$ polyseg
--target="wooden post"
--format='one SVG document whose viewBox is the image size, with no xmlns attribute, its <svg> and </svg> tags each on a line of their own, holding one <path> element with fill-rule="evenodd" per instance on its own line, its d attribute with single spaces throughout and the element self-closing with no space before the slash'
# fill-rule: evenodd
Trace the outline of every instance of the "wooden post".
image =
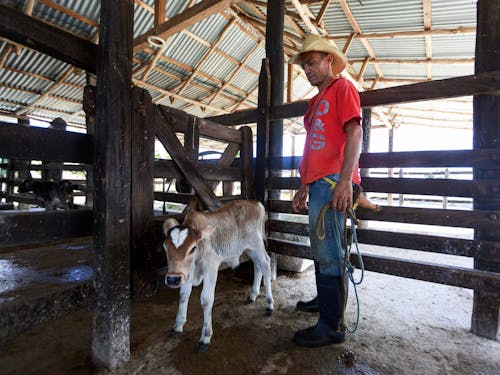
<svg viewBox="0 0 500 375">
<path fill-rule="evenodd" d="M 370 147 L 371 125 L 371 116 L 372 112 L 371 108 L 362 108 L 362 127 L 363 133 L 362 146 L 361 153 L 368 153 Z M 365 168 L 361 168 L 360 173 L 361 177 L 369 177 L 369 169 Z"/>
<path fill-rule="evenodd" d="M 370 147 L 371 125 L 371 116 L 372 112 L 371 108 L 362 108 L 362 127 L 363 133 L 362 146 L 361 153 L 368 153 Z M 369 177 L 369 168 L 360 168 L 360 174 L 361 178 L 365 177 Z M 367 228 L 367 221 L 361 220 L 358 225 L 359 229 Z M 361 181 L 361 185 L 364 183 Z"/>
<path fill-rule="evenodd" d="M 239 129 L 242 134 L 242 143 L 240 151 L 240 156 L 243 173 L 243 179 L 241 182 L 241 194 L 244 199 L 254 199 L 253 182 L 253 167 L 252 163 L 253 155 L 253 139 L 251 127 L 244 126 Z"/>
<path fill-rule="evenodd" d="M 42 179 L 44 180 L 61 181 L 63 173 L 63 163 L 49 162 L 44 162 L 42 170 Z M 66 122 L 61 118 L 55 118 L 51 123 L 50 128 L 62 131 L 65 131 L 67 126 Z"/>
<path fill-rule="evenodd" d="M 257 142 L 256 163 L 254 185 L 255 198 L 265 204 L 267 197 L 267 187 L 266 187 L 269 170 L 268 164 L 269 152 L 269 140 L 270 124 L 269 115 L 271 98 L 270 81 L 271 80 L 268 59 L 263 59 L 259 79 L 258 106 L 257 133 Z"/>
<path fill-rule="evenodd" d="M 94 205 L 94 286 L 92 358 L 95 364 L 111 368 L 115 368 L 129 360 L 130 356 L 130 251 L 131 145 L 131 117 L 132 113 L 131 76 L 133 21 L 133 2 L 129 0 L 102 0 L 101 5 L 100 28 L 100 40 L 97 59 L 96 124 L 95 198 Z"/>
<path fill-rule="evenodd" d="M 388 148 L 388 152 L 393 152 L 394 134 L 394 127 L 391 127 L 389 130 Z M 393 202 L 393 195 L 392 193 L 388 193 L 387 202 L 388 206 L 392 206 Z M 388 178 L 393 177 L 393 168 L 389 168 L 388 171 Z M 402 194 L 401 196 L 400 194 L 400 206 L 401 204 Z"/>
<path fill-rule="evenodd" d="M 90 85 L 88 74 L 87 76 L 87 84 L 84 89 L 83 98 L 83 109 L 85 113 L 86 117 L 86 124 L 87 134 L 91 135 L 95 135 L 95 127 L 96 119 L 95 106 L 96 88 L 94 85 Z M 92 168 L 88 168 L 86 172 L 86 181 L 85 204 L 86 207 L 93 207 L 94 181 L 94 172 Z"/>
<path fill-rule="evenodd" d="M 500 0 L 478 0 L 477 5 L 477 24 L 475 70 L 476 74 L 500 69 L 500 15 Z M 473 98 L 473 146 L 474 150 L 493 148 L 500 149 L 498 120 L 500 116 L 500 95 L 478 95 Z M 473 307 L 471 329 L 473 333 L 492 339 L 496 339 L 499 327 L 500 290 L 474 289 Z M 500 201 L 493 198 L 484 197 L 473 199 L 474 209 L 500 211 Z M 498 168 L 474 168 L 473 177 L 475 181 L 491 179 L 498 180 L 499 176 Z M 479 240 L 500 242 L 500 232 L 489 230 L 477 226 L 474 231 L 474 239 Z M 494 272 L 500 272 L 500 263 L 482 258 L 474 258 L 474 265 L 476 269 Z"/>
<path fill-rule="evenodd" d="M 271 107 L 271 113 L 273 113 L 275 107 L 284 103 L 284 57 L 283 38 L 285 5 L 285 0 L 275 0 L 268 2 L 267 8 L 266 31 L 266 57 L 268 57 L 271 80 L 271 99 L 270 103 Z M 283 119 L 278 120 L 272 120 L 270 125 L 269 154 L 269 158 L 282 158 L 283 150 Z M 280 197 L 278 192 L 271 192 L 270 199 L 279 199 Z M 282 175 L 280 167 L 276 172 L 270 171 L 270 173 L 278 176 Z"/>
<path fill-rule="evenodd" d="M 136 301 L 153 295 L 157 291 L 156 270 L 152 268 L 151 260 L 153 256 L 153 245 L 150 240 L 155 234 L 151 232 L 153 217 L 154 193 L 154 150 L 155 144 L 153 112 L 153 103 L 150 95 L 146 90 L 135 87 L 133 90 L 132 139 L 134 143 L 131 152 L 131 230 L 130 234 L 131 240 L 131 248 L 132 296 Z"/>
</svg>

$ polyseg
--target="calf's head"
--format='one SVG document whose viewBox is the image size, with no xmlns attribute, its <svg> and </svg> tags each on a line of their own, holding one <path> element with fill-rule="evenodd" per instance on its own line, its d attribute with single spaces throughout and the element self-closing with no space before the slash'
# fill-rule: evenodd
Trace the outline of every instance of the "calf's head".
<svg viewBox="0 0 500 375">
<path fill-rule="evenodd" d="M 200 230 L 184 224 L 180 225 L 176 219 L 170 218 L 163 223 L 163 230 L 165 237 L 163 247 L 166 253 L 168 264 L 168 271 L 165 277 L 165 284 L 172 288 L 177 288 L 190 279 L 190 271 L 196 258 L 199 242 L 213 233 L 214 229 L 211 227 L 206 227 Z"/>
</svg>

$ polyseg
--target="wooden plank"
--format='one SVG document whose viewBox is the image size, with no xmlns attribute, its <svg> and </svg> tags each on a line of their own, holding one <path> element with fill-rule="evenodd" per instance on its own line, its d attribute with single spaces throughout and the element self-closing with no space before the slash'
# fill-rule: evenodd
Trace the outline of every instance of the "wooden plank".
<svg viewBox="0 0 500 375">
<path fill-rule="evenodd" d="M 101 24 L 99 36 L 100 40 L 97 57 L 96 114 L 96 157 L 94 182 L 95 188 L 94 213 L 95 232 L 94 230 L 95 291 L 93 313 L 92 359 L 95 364 L 109 368 L 116 368 L 130 359 L 130 254 L 131 198 L 132 98 L 131 72 L 132 68 L 133 2 L 126 0 L 102 0 L 101 5 Z"/>
<path fill-rule="evenodd" d="M 258 109 L 254 108 L 249 109 L 241 110 L 227 114 L 215 116 L 206 117 L 205 119 L 211 121 L 224 125 L 229 126 L 239 125 L 244 124 L 249 124 L 256 123 L 259 113 Z"/>
<path fill-rule="evenodd" d="M 420 101 L 441 99 L 479 94 L 498 93 L 500 90 L 500 70 L 496 71 L 461 77 L 410 84 L 381 89 L 360 92 L 361 107 L 370 107 Z M 255 123 L 258 115 L 258 109 L 253 109 L 242 110 L 231 114 L 209 117 L 210 120 L 227 125 L 233 125 Z M 271 120 L 301 117 L 306 113 L 308 105 L 308 99 L 287 104 L 279 105 L 275 106 Z"/>
<path fill-rule="evenodd" d="M 47 129 L 36 127 L 24 127 L 9 123 L 0 122 L 0 156 L 5 158 L 27 160 L 48 160 L 56 162 L 63 162 L 92 163 L 94 159 L 94 138 L 89 135 L 52 129 Z"/>
<path fill-rule="evenodd" d="M 253 139 L 251 127 L 244 126 L 239 129 L 242 133 L 242 142 L 240 154 L 242 167 L 241 193 L 245 199 L 254 199 L 254 188 L 253 190 L 254 182 L 253 157 Z"/>
<path fill-rule="evenodd" d="M 150 242 L 151 238 L 151 224 L 153 217 L 154 193 L 154 162 L 155 140 L 153 126 L 153 106 L 150 94 L 145 90 L 133 87 L 133 100 L 132 137 L 134 141 L 131 158 L 131 202 L 134 202 L 131 206 L 131 253 L 132 289 L 132 297 L 136 300 L 148 297 L 155 293 L 157 288 L 156 276 L 153 270 L 153 260 L 156 253 L 154 244 Z"/>
<path fill-rule="evenodd" d="M 177 138 L 166 117 L 162 115 L 159 108 L 156 106 L 155 113 L 155 135 L 162 143 L 183 174 L 198 194 L 203 203 L 212 211 L 222 206 L 221 202 L 217 198 L 204 179 L 198 168 L 197 163 L 189 159 L 184 153 L 183 147 Z"/>
<path fill-rule="evenodd" d="M 205 179 L 223 181 L 240 181 L 242 178 L 242 171 L 238 164 L 240 159 L 236 159 L 236 164 L 229 167 L 219 167 L 215 162 L 216 160 L 208 161 L 210 160 L 202 160 L 198 161 L 199 171 Z M 172 178 L 177 179 L 183 176 L 176 163 L 172 160 L 167 160 L 161 159 L 154 162 L 155 169 L 154 176 L 156 178 Z"/>
<path fill-rule="evenodd" d="M 371 220 L 415 224 L 436 225 L 454 227 L 473 228 L 478 225 L 489 230 L 497 230 L 500 216 L 500 211 L 474 210 L 476 211 L 438 209 L 397 207 L 383 206 L 383 211 L 375 213 L 362 208 L 358 208 L 357 213 L 357 218 L 361 220 Z M 269 211 L 283 213 L 294 213 L 292 209 L 291 201 L 270 200 L 268 203 Z M 306 210 L 300 212 L 306 214 Z"/>
<path fill-rule="evenodd" d="M 488 241 L 469 240 L 456 238 L 408 233 L 404 233 L 357 228 L 356 230 L 359 243 L 381 246 L 415 250 L 451 255 L 471 257 L 477 257 L 486 260 L 491 260 L 500 261 L 500 243 Z M 308 237 L 309 233 L 308 223 L 304 223 L 270 219 L 267 223 L 269 232 L 273 231 L 298 235 Z"/>
<path fill-rule="evenodd" d="M 397 168 L 420 167 L 449 167 L 472 167 L 499 168 L 500 152 L 497 148 L 485 148 L 487 149 L 467 150 L 420 151 L 400 152 L 391 152 L 375 153 L 363 152 L 360 156 L 360 168 Z M 281 165 L 284 170 L 296 169 L 301 157 L 301 156 L 287 157 L 278 158 L 270 158 L 270 164 L 271 168 L 277 168 Z"/>
<path fill-rule="evenodd" d="M 426 151 L 374 153 L 363 153 L 360 157 L 360 166 L 363 168 L 387 168 L 391 167 L 395 168 L 414 167 L 486 167 L 499 168 L 500 150 L 493 148 L 485 148 L 487 149 L 467 150 Z"/>
<path fill-rule="evenodd" d="M 500 197 L 499 184 L 499 180 L 485 180 L 479 181 L 447 179 L 429 179 L 395 178 L 386 178 L 364 177 L 361 183 L 364 191 L 370 192 L 393 193 L 442 196 L 461 197 L 489 197 L 494 199 Z M 270 189 L 295 190 L 300 186 L 300 178 L 296 177 L 276 177 L 274 176 L 269 178 L 268 184 Z"/>
<path fill-rule="evenodd" d="M 200 21 L 204 20 L 214 14 L 222 11 L 228 7 L 233 0 L 204 0 L 182 12 L 173 17 L 169 20 L 155 27 L 149 31 L 139 36 L 134 39 L 134 53 L 138 52 L 148 46 L 147 37 L 154 35 L 164 39 L 186 29 Z"/>
<path fill-rule="evenodd" d="M 445 179 L 429 178 L 425 179 L 411 178 L 390 178 L 364 177 L 361 183 L 365 192 L 399 193 L 423 195 L 430 195 L 454 197 L 488 197 L 493 199 L 500 198 L 500 180 L 483 180 L 479 181 L 465 180 Z"/>
<path fill-rule="evenodd" d="M 96 66 L 97 46 L 89 41 L 32 17 L 26 15 L 10 7 L 4 5 L 0 5 L 0 36 L 4 37 L 15 42 L 85 70 L 92 73 L 96 73 Z"/>
<path fill-rule="evenodd" d="M 62 239 L 89 236 L 92 231 L 92 211 L 87 209 L 81 209 L 81 210 L 26 212 L 19 213 L 15 212 L 3 213 L 0 214 L 0 241 L 1 246 L 7 246 L 31 243 L 37 243 Z"/>
<path fill-rule="evenodd" d="M 189 114 L 181 110 L 166 106 L 160 105 L 158 106 L 168 122 L 173 127 L 176 132 L 185 132 L 187 124 L 196 120 L 199 128 L 200 135 L 210 139 L 241 144 L 242 140 L 241 134 L 237 129 L 233 129 L 219 124 L 213 121 L 205 119 L 201 119 L 195 116 Z"/>
<path fill-rule="evenodd" d="M 370 254 L 362 254 L 365 270 L 391 275 L 438 283 L 447 285 L 472 289 L 479 289 L 492 291 L 500 289 L 500 273 L 469 269 L 451 266 L 445 266 L 422 262 L 418 262 Z M 268 238 L 268 250 L 280 254 L 308 259 L 313 259 L 309 246 L 304 245 L 293 242 Z M 351 263 L 355 266 L 359 268 L 359 264 L 355 254 L 351 254 Z"/>
<path fill-rule="evenodd" d="M 260 109 L 257 122 L 256 149 L 256 163 L 254 179 L 254 194 L 256 199 L 262 202 L 266 202 L 267 198 L 267 180 L 269 172 L 268 160 L 269 156 L 270 130 L 270 122 L 269 118 L 270 114 L 271 94 L 271 77 L 268 59 L 263 59 L 259 79 L 259 85 L 258 106 Z"/>
<path fill-rule="evenodd" d="M 500 0 L 486 1 L 482 0 L 477 2 L 477 27 L 475 57 L 476 59 L 475 74 L 488 74 L 496 72 L 500 69 L 500 52 L 498 47 L 500 43 L 500 18 L 498 14 L 500 7 Z M 500 151 L 500 146 L 498 141 L 500 134 L 498 123 L 500 116 L 500 95 L 496 94 L 475 96 L 473 100 L 473 149 L 495 148 Z M 478 335 L 497 340 L 497 334 L 500 327 L 500 287 L 495 291 L 487 291 L 476 288 L 474 294 L 471 330 Z M 498 225 L 495 231 L 483 227 L 481 223 L 477 223 L 474 232 L 474 238 L 478 240 L 486 240 L 500 242 L 500 233 Z M 500 210 L 500 200 L 494 197 L 481 196 L 474 199 L 474 207 L 484 210 Z M 497 167 L 485 167 L 475 168 L 473 174 L 475 180 L 498 179 L 500 173 L 497 162 Z M 500 272 L 500 262 L 482 260 L 475 258 L 474 267 L 478 269 L 496 272 Z"/>
</svg>

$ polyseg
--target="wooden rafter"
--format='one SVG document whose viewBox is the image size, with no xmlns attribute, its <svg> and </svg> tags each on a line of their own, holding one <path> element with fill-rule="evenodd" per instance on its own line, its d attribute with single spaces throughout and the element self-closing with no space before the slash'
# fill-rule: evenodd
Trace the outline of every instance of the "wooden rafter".
<svg viewBox="0 0 500 375">
<path fill-rule="evenodd" d="M 155 0 L 154 15 L 154 27 L 158 27 L 161 24 L 166 21 L 166 0 Z"/>
<path fill-rule="evenodd" d="M 377 33 L 356 33 L 355 38 L 375 39 L 386 38 L 409 38 L 422 36 L 429 35 L 433 36 L 452 35 L 468 35 L 476 33 L 476 27 L 456 27 L 458 28 L 437 29 L 414 31 L 385 32 Z M 329 39 L 338 40 L 344 40 L 350 38 L 352 34 L 347 34 L 343 35 L 328 36 Z"/>
<path fill-rule="evenodd" d="M 459 58 L 455 59 L 449 58 L 423 59 L 394 59 L 374 58 L 370 58 L 366 61 L 369 63 L 384 64 L 427 64 L 431 62 L 434 64 L 469 64 L 474 63 L 475 59 L 473 58 Z M 354 59 L 348 61 L 352 64 L 359 63 L 363 63 L 367 60 L 366 59 Z"/>
<path fill-rule="evenodd" d="M 182 31 L 214 14 L 218 13 L 227 8 L 233 0 L 205 0 L 187 9 L 183 12 L 173 17 L 169 20 L 155 27 L 149 31 L 139 36 L 134 39 L 134 52 L 138 52 L 147 46 L 147 40 L 149 36 L 157 36 L 163 39 Z"/>
<path fill-rule="evenodd" d="M 321 23 L 324 15 L 329 5 L 331 0 L 324 0 L 320 10 L 317 15 L 316 18 L 316 23 Z"/>
<path fill-rule="evenodd" d="M 427 78 L 432 80 L 432 67 L 431 63 L 432 55 L 432 39 L 431 35 L 425 35 L 425 47 L 426 59 L 429 61 L 426 67 L 427 71 Z M 431 12 L 432 14 L 431 0 L 422 0 L 423 8 L 423 14 L 424 30 L 426 31 L 431 30 Z"/>
<path fill-rule="evenodd" d="M 361 29 L 356 20 L 349 7 L 346 0 L 339 0 L 339 3 L 346 17 L 354 32 L 358 34 L 362 33 Z M 358 38 L 361 42 L 367 51 L 370 58 L 375 58 L 376 55 L 370 44 L 366 38 Z M 383 77 L 383 73 L 380 67 L 375 63 L 375 68 L 377 72 L 378 76 Z"/>
</svg>

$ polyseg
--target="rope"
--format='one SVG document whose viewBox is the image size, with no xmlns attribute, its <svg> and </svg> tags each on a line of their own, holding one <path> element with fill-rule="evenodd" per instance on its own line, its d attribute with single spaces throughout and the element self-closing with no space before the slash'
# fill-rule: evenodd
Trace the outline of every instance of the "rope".
<svg viewBox="0 0 500 375">
<path fill-rule="evenodd" d="M 345 252 L 343 266 L 343 275 L 341 283 L 343 294 L 343 300 L 340 327 L 341 330 L 345 329 L 348 333 L 355 333 L 358 327 L 360 318 L 360 310 L 359 297 L 357 291 L 357 285 L 361 284 L 364 278 L 364 265 L 361 254 L 359 250 L 358 241 L 356 231 L 356 225 L 357 221 L 353 207 L 345 217 L 344 226 L 344 231 L 341 231 L 339 220 L 334 215 L 334 224 L 337 235 L 337 248 L 345 248 Z M 344 316 L 347 303 L 347 297 L 345 279 L 346 273 L 353 286 L 356 298 L 357 312 L 354 326 L 351 330 L 344 324 Z M 322 208 L 314 227 L 314 233 L 317 239 L 324 240 L 326 237 L 325 218 L 326 212 L 331 206 L 331 202 L 327 202 Z M 361 271 L 361 275 L 359 280 L 354 279 L 354 268 L 349 260 L 351 250 L 354 243 L 355 245 L 359 264 Z M 347 216 L 349 216 L 351 223 L 350 227 L 351 229 L 349 239 L 347 235 Z M 332 191 L 335 187 L 337 183 L 325 177 L 324 180 L 330 183 Z M 340 242 L 342 237 L 345 243 Z"/>
</svg>

